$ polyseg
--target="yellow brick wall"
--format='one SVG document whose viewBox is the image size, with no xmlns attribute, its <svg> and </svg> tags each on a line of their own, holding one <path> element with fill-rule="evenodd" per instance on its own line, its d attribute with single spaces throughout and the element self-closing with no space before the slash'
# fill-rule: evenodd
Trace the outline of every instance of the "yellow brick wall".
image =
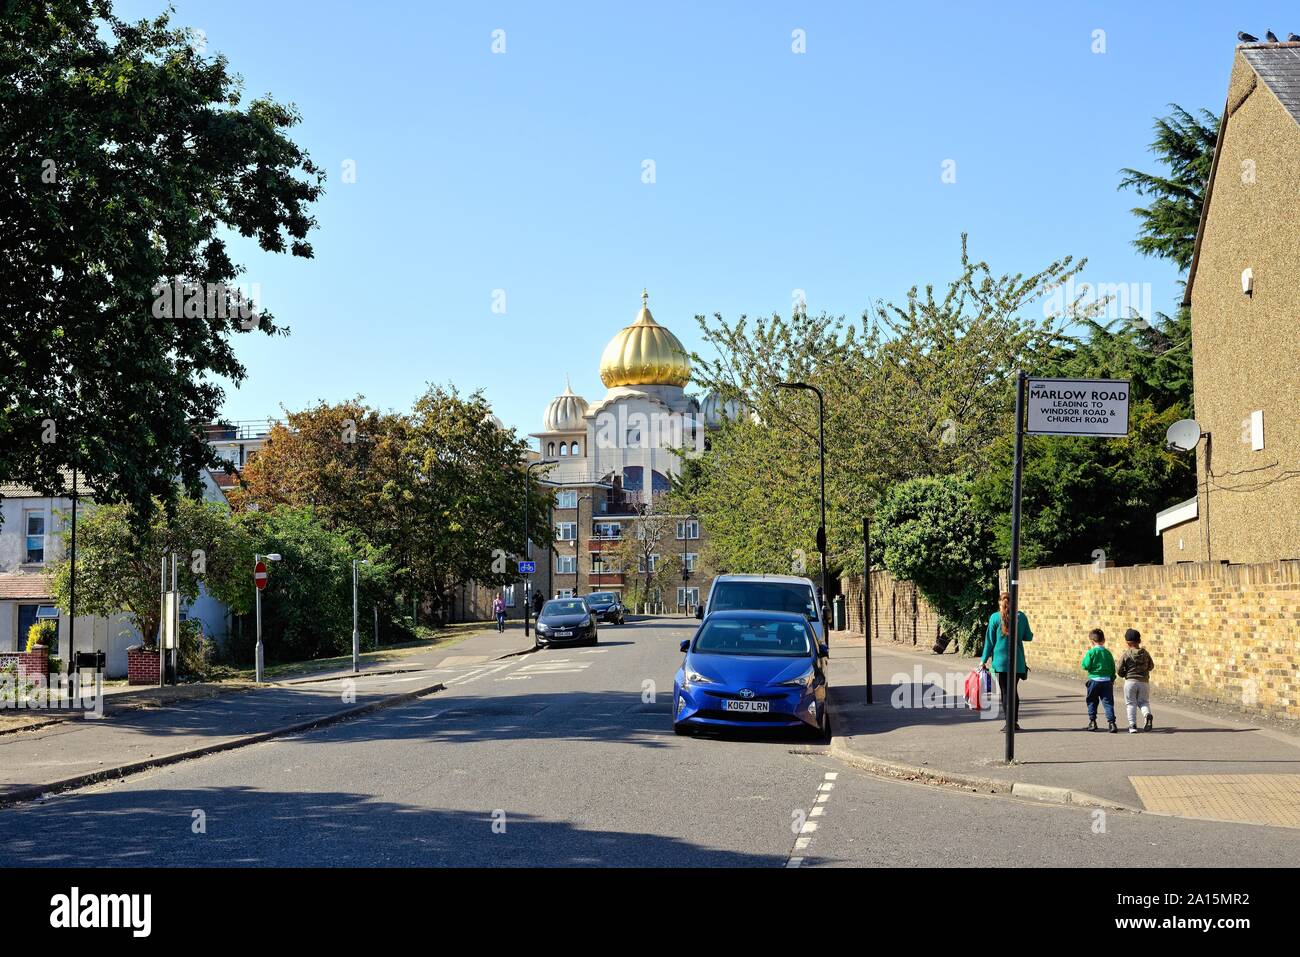
<svg viewBox="0 0 1300 957">
<path fill-rule="evenodd" d="M 1162 687 L 1183 695 L 1266 715 L 1300 720 L 1300 560 L 1249 565 L 1208 563 L 1100 569 L 1088 565 L 1022 570 L 1019 605 L 1028 616 L 1035 640 L 1026 648 L 1028 667 L 1082 676 L 1077 664 L 1088 646 L 1087 631 L 1100 626 L 1116 659 L 1124 651 L 1123 631 L 1135 626 L 1156 662 L 1152 688 L 1157 700 Z"/>
</svg>

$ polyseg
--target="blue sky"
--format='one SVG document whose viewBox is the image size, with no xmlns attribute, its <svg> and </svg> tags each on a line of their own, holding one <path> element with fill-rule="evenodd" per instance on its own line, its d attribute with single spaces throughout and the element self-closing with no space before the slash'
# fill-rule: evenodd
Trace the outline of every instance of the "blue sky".
<svg viewBox="0 0 1300 957">
<path fill-rule="evenodd" d="M 1065 253 L 1090 259 L 1084 278 L 1107 283 L 1150 283 L 1153 307 L 1171 312 L 1178 292 L 1173 268 L 1135 253 L 1134 195 L 1116 191 L 1120 167 L 1150 168 L 1151 123 L 1170 103 L 1221 110 L 1238 32 L 1300 31 L 1300 10 L 1288 3 L 945 3 L 498 3 L 176 0 L 176 23 L 197 27 L 245 79 L 245 92 L 295 103 L 305 116 L 295 138 L 329 174 L 310 262 L 242 247 L 241 259 L 290 337 L 240 336 L 237 349 L 250 377 L 227 397 L 226 416 L 242 420 L 362 394 L 381 408 L 406 409 L 429 381 L 483 390 L 505 423 L 532 432 L 567 375 L 589 400 L 603 395 L 597 364 L 606 341 L 635 317 L 643 285 L 655 316 L 693 349 L 702 345 L 694 314 L 789 313 L 794 289 L 806 290 L 809 311 L 858 316 L 874 298 L 901 299 L 912 284 L 945 283 L 956 274 L 961 231 L 996 272 L 1032 272 Z M 160 2 L 117 0 L 118 13 L 132 18 L 158 13 Z M 806 53 L 791 52 L 795 29 L 806 31 Z M 492 53 L 494 30 L 505 31 L 505 54 Z M 505 314 L 492 312 L 494 290 L 505 290 Z M 342 183 L 343 163 L 356 163 L 356 183 Z M 1105 53 L 1092 53 L 1095 30 L 1105 30 Z M 944 161 L 955 161 L 955 183 L 941 181 Z M 643 183 L 643 161 L 654 161 L 655 183 Z"/>
</svg>

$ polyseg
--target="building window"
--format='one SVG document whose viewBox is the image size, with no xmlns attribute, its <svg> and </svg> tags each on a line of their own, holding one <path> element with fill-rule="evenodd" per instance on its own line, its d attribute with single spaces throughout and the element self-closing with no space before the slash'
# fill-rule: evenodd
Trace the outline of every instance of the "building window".
<svg viewBox="0 0 1300 957">
<path fill-rule="evenodd" d="M 577 507 L 578 493 L 573 490 L 565 490 L 557 493 L 556 500 L 556 507 L 563 509 L 571 509 Z"/>
<path fill-rule="evenodd" d="M 26 535 L 25 544 L 25 562 L 31 564 L 40 564 L 45 562 L 45 540 L 46 536 L 45 517 L 44 512 L 27 512 L 25 518 Z"/>
<path fill-rule="evenodd" d="M 688 552 L 683 554 L 683 560 L 685 571 L 694 572 L 696 568 L 698 557 L 697 553 L 692 553 Z"/>
<path fill-rule="evenodd" d="M 618 574 L 621 570 L 620 566 L 611 560 L 606 558 L 599 553 L 591 553 L 591 564 L 592 574 Z"/>
<path fill-rule="evenodd" d="M 699 520 L 693 520 L 685 521 L 679 520 L 676 524 L 677 529 L 675 537 L 679 540 L 693 540 L 699 538 Z"/>
<path fill-rule="evenodd" d="M 548 443 L 548 457 L 555 457 L 555 442 L 550 442 L 552 443 Z"/>
<path fill-rule="evenodd" d="M 559 455 L 562 457 L 567 456 L 567 445 L 562 441 L 559 446 Z"/>
<path fill-rule="evenodd" d="M 614 522 L 600 522 L 593 525 L 593 534 L 595 538 L 612 539 L 619 539 L 622 535 L 622 527 L 620 523 Z"/>
<path fill-rule="evenodd" d="M 576 533 L 576 522 L 562 522 L 555 525 L 556 537 L 557 541 L 571 541 L 575 539 Z"/>
<path fill-rule="evenodd" d="M 564 589 L 561 589 L 556 592 L 556 598 L 565 599 L 575 597 L 575 590 L 571 588 Z"/>
<path fill-rule="evenodd" d="M 652 554 L 648 556 L 649 560 L 649 573 L 653 573 L 657 572 L 660 559 L 660 554 Z M 643 553 L 638 559 L 638 571 L 644 574 L 647 570 L 646 565 L 646 557 Z"/>
<path fill-rule="evenodd" d="M 516 589 L 515 584 L 510 584 L 503 587 L 503 599 L 508 607 L 516 607 Z"/>
<path fill-rule="evenodd" d="M 557 557 L 556 570 L 557 574 L 563 574 L 567 575 L 576 573 L 576 556 L 561 555 Z"/>
<path fill-rule="evenodd" d="M 699 587 L 678 587 L 677 589 L 677 606 L 683 608 L 688 608 L 698 606 L 699 602 Z"/>
<path fill-rule="evenodd" d="M 576 456 L 580 454 L 579 449 L 579 445 L 576 441 L 571 444 L 570 453 L 571 455 Z"/>
</svg>

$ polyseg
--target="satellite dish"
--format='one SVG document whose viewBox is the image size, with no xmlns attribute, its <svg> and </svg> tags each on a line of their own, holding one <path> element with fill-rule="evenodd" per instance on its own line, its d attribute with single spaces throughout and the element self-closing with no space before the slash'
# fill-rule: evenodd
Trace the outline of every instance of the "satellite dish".
<svg viewBox="0 0 1300 957">
<path fill-rule="evenodd" d="M 1203 431 L 1195 419 L 1184 419 L 1173 423 L 1168 429 L 1166 435 L 1167 446 L 1171 448 L 1186 451 L 1194 450 L 1199 442 Z"/>
</svg>

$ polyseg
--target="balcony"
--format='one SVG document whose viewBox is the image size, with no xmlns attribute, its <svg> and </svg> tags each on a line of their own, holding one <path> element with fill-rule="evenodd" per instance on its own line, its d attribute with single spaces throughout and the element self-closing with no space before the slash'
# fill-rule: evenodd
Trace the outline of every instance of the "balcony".
<svg viewBox="0 0 1300 957">
<path fill-rule="evenodd" d="M 623 584 L 623 573 L 601 572 L 592 572 L 588 579 L 590 586 L 610 586 Z"/>
</svg>

